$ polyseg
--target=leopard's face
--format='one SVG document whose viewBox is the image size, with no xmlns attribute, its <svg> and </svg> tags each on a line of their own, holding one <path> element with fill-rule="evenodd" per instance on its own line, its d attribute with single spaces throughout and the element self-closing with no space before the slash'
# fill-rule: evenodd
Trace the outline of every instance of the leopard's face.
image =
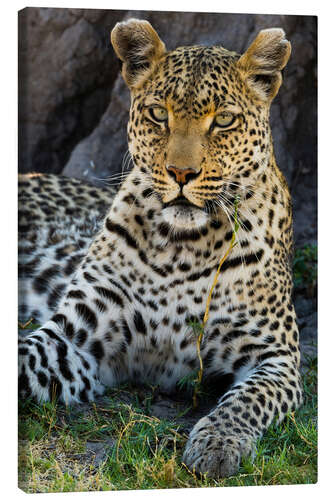
<svg viewBox="0 0 333 500">
<path fill-rule="evenodd" d="M 221 48 L 183 47 L 164 55 L 155 71 L 140 89 L 132 89 L 132 102 L 128 129 L 129 147 L 137 169 L 145 171 L 147 182 L 163 205 L 162 213 L 165 221 L 175 229 L 194 229 L 205 225 L 213 218 L 218 218 L 222 210 L 231 216 L 233 201 L 236 194 L 242 198 L 251 193 L 269 158 L 271 142 L 268 120 L 268 105 L 259 102 L 246 87 L 237 66 L 238 56 Z"/>
<path fill-rule="evenodd" d="M 281 71 L 287 63 L 291 49 L 282 29 L 276 28 L 261 31 L 244 54 L 240 56 L 221 47 L 182 47 L 168 53 L 164 44 L 148 21 L 130 19 L 116 25 L 111 34 L 111 40 L 116 53 L 123 64 L 122 74 L 131 92 L 132 102 L 128 130 L 129 148 L 133 158 L 137 174 L 144 177 L 148 188 L 161 200 L 163 218 L 175 230 L 194 229 L 204 225 L 212 218 L 231 217 L 236 194 L 242 199 L 255 194 L 261 176 L 268 165 L 272 152 L 271 137 L 268 120 L 270 105 L 282 82 Z"/>
</svg>

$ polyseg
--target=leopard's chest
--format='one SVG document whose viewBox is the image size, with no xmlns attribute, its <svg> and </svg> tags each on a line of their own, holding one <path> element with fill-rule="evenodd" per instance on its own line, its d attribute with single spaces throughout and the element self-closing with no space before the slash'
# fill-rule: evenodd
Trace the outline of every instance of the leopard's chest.
<svg viewBox="0 0 333 500">
<path fill-rule="evenodd" d="M 198 327 L 202 323 L 211 289 L 218 265 L 219 259 L 215 256 L 199 261 L 195 251 L 186 250 L 186 244 L 182 247 L 171 246 L 169 250 L 157 252 L 135 248 L 134 242 L 129 248 L 123 237 L 112 241 L 114 249 L 109 258 L 106 253 L 98 263 L 100 274 L 105 281 L 105 286 L 112 286 L 114 292 L 122 297 L 121 308 L 112 304 L 112 325 L 109 325 L 109 312 L 102 315 L 96 337 L 102 341 L 105 352 L 102 370 L 105 383 L 108 384 L 108 374 L 111 368 L 110 383 L 116 378 L 120 381 L 131 379 L 137 382 L 146 382 L 159 385 L 166 389 L 174 388 L 178 380 L 199 368 L 199 359 L 197 345 Z M 243 263 L 243 259 L 239 255 L 240 250 L 236 248 L 233 252 L 233 260 L 223 271 L 214 288 L 209 306 L 209 319 L 205 326 L 203 340 L 200 347 L 206 374 L 227 373 L 231 371 L 244 338 L 254 319 L 249 318 L 247 308 L 248 298 L 244 285 L 250 274 L 259 265 L 257 257 L 249 258 L 250 271 Z M 239 322 L 250 321 L 241 333 L 232 334 L 229 341 L 228 332 L 238 326 Z M 199 253 L 203 257 L 203 248 L 209 247 L 207 237 L 204 242 L 200 242 L 202 247 Z M 105 325 L 112 332 L 105 341 Z M 117 371 L 113 369 L 115 358 L 117 362 Z M 133 241 L 127 236 L 128 242 Z"/>
<path fill-rule="evenodd" d="M 134 300 L 130 307 L 124 309 L 118 327 L 127 330 L 128 340 L 125 351 L 119 356 L 120 378 L 157 385 L 168 391 L 174 389 L 178 381 L 199 369 L 199 362 L 197 341 L 206 307 L 206 303 L 211 279 L 201 279 L 196 284 L 190 283 L 178 284 L 170 287 L 156 282 L 139 295 L 133 291 Z M 205 327 L 201 348 L 201 357 L 205 361 L 206 375 L 210 372 L 231 372 L 230 362 L 222 362 L 223 347 L 222 336 L 230 327 L 231 318 L 236 318 L 236 314 L 230 306 L 231 300 L 220 291 L 216 290 L 212 297 L 209 310 L 209 321 Z"/>
</svg>

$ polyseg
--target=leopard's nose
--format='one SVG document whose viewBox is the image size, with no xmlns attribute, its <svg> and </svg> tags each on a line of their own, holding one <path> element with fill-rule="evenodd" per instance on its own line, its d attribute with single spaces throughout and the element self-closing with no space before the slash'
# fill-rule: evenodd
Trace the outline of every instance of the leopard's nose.
<svg viewBox="0 0 333 500">
<path fill-rule="evenodd" d="M 201 172 L 201 168 L 197 169 L 190 167 L 178 167 L 171 165 L 167 165 L 166 168 L 169 174 L 178 184 L 183 185 L 187 184 L 189 181 L 194 179 L 199 176 L 200 172 Z"/>
</svg>

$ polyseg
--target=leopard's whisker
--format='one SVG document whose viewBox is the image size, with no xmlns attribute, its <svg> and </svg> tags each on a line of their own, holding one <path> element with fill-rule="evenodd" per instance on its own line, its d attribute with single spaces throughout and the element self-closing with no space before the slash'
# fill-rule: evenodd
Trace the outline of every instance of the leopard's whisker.
<svg viewBox="0 0 333 500">
<path fill-rule="evenodd" d="M 242 264 L 244 262 L 242 253 L 240 249 L 242 248 L 240 238 L 240 232 L 244 233 L 243 240 L 244 240 L 251 242 L 247 235 L 248 231 L 246 227 L 240 218 L 238 218 L 238 222 L 240 227 L 238 231 L 235 236 L 239 246 L 240 256 L 242 260 Z M 234 205 L 228 200 L 224 199 L 224 200 L 220 199 L 220 203 L 222 203 L 225 211 L 230 223 L 232 222 L 229 218 L 229 214 L 231 218 L 234 209 Z M 246 273 L 249 277 L 249 271 L 247 266 L 244 267 L 245 275 Z M 227 205 L 231 206 L 230 207 L 230 215 L 229 213 Z M 240 213 L 240 207 L 241 203 L 238 208 L 238 212 Z M 256 257 L 256 258 L 259 263 L 259 260 L 257 256 Z M 249 278 L 248 282 L 250 283 L 251 281 Z M 251 287 L 252 291 L 254 292 L 253 288 Z"/>
</svg>

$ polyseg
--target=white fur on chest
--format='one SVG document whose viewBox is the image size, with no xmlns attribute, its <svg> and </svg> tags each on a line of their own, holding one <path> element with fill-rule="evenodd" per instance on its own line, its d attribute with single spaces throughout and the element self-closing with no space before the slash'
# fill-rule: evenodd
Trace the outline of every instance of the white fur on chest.
<svg viewBox="0 0 333 500">
<path fill-rule="evenodd" d="M 155 280 L 154 285 L 147 286 L 147 292 L 140 296 L 145 305 L 135 299 L 122 313 L 119 327 L 125 321 L 132 334 L 132 339 L 124 354 L 117 356 L 118 368 L 116 375 L 118 382 L 129 380 L 157 385 L 167 391 L 173 390 L 180 379 L 198 370 L 199 364 L 196 342 L 198 332 L 191 325 L 191 320 L 201 322 L 206 306 L 206 301 L 214 274 L 208 278 L 201 278 L 195 283 L 190 283 L 185 280 L 183 285 L 178 285 L 173 288 L 166 286 L 178 277 Z M 211 305 L 215 309 L 210 311 L 209 320 L 206 326 L 203 353 L 211 348 L 221 350 L 221 339 L 211 342 L 206 342 L 213 328 L 214 321 L 224 317 L 235 320 L 236 314 L 229 311 L 231 302 L 230 297 L 224 297 L 222 288 L 217 299 L 212 299 Z M 115 375 L 113 358 L 109 367 L 104 365 L 102 381 L 108 385 L 113 383 Z M 230 371 L 230 363 L 220 361 L 218 369 L 221 373 Z M 143 331 L 138 332 L 135 318 L 138 313 L 144 324 Z M 224 325 L 219 323 L 218 327 L 221 331 L 221 335 L 231 327 L 231 323 Z M 147 305 L 149 301 L 156 305 L 157 311 Z M 136 293 L 136 287 L 133 287 L 132 293 Z M 157 295 L 153 294 L 152 290 L 158 291 Z M 217 367 L 213 365 L 212 370 L 216 371 Z M 189 295 L 188 290 L 194 292 Z"/>
</svg>

